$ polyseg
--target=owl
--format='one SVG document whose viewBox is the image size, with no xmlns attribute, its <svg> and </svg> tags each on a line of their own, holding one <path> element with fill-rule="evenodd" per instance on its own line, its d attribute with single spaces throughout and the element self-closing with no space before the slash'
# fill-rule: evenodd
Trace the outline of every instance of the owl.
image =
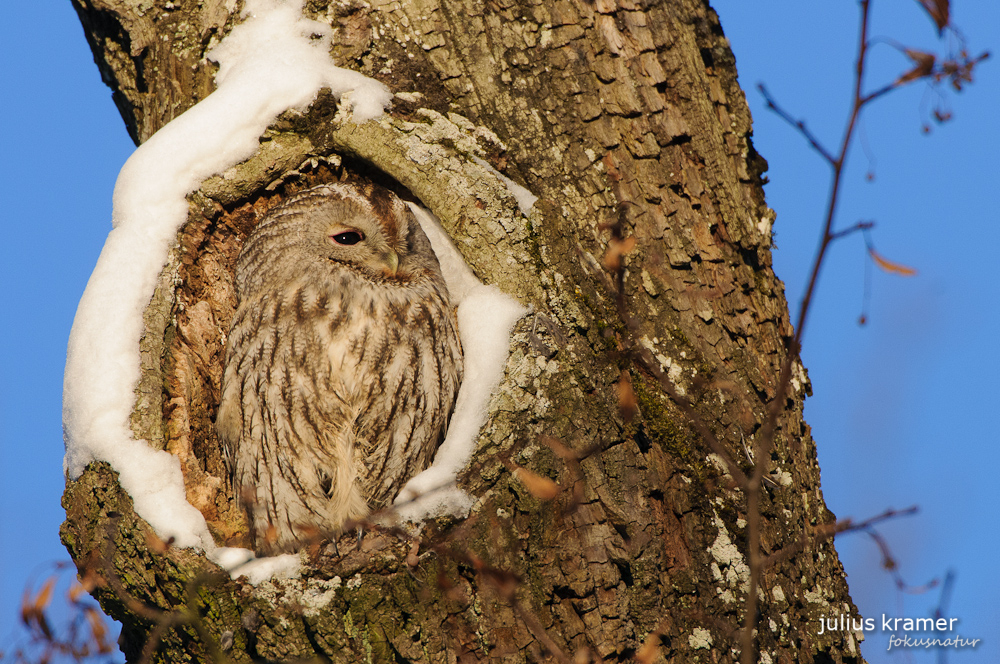
<svg viewBox="0 0 1000 664">
<path fill-rule="evenodd" d="M 235 277 L 238 305 L 228 338 L 217 427 L 234 490 L 245 499 L 254 547 L 260 554 L 291 549 L 310 533 L 330 531 L 389 503 L 409 478 L 428 466 L 445 435 L 463 373 L 463 359 L 453 308 L 437 259 L 428 240 L 409 208 L 389 190 L 373 185 L 337 183 L 318 186 L 296 194 L 266 214 L 248 238 L 238 258 Z"/>
</svg>

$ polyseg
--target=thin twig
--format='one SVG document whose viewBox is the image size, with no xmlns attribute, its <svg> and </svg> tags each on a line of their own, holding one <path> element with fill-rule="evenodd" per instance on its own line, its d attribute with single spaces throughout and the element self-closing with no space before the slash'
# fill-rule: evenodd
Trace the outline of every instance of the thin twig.
<svg viewBox="0 0 1000 664">
<path fill-rule="evenodd" d="M 774 100 L 763 83 L 758 83 L 757 88 L 764 98 L 767 108 L 772 111 L 801 133 L 815 150 L 831 165 L 835 165 L 836 160 L 822 144 L 818 138 L 808 129 L 804 121 L 795 119 Z"/>
<path fill-rule="evenodd" d="M 886 520 L 915 514 L 919 509 L 915 506 L 902 510 L 888 509 L 884 512 L 863 522 L 855 523 L 850 519 L 845 519 L 812 527 L 807 527 L 805 532 L 793 543 L 763 558 L 761 562 L 762 570 L 784 561 L 805 550 L 810 544 L 823 541 L 844 533 L 859 531 L 870 531 L 874 525 Z"/>
<path fill-rule="evenodd" d="M 831 240 L 840 239 L 856 232 L 870 230 L 875 226 L 875 222 L 859 222 L 845 229 L 832 233 L 831 234 Z"/>
</svg>

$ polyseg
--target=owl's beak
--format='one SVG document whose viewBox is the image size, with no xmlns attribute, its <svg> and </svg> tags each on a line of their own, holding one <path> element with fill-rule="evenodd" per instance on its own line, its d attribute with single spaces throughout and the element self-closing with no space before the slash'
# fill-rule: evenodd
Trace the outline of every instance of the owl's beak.
<svg viewBox="0 0 1000 664">
<path fill-rule="evenodd" d="M 385 271 L 388 276 L 395 276 L 397 272 L 399 264 L 399 257 L 392 249 L 388 249 L 386 253 L 383 257 L 385 267 Z"/>
</svg>

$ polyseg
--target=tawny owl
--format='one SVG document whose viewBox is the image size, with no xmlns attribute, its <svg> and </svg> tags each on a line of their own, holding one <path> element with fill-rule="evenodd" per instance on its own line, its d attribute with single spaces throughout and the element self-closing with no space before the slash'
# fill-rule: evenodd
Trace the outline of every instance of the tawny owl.
<svg viewBox="0 0 1000 664">
<path fill-rule="evenodd" d="M 237 261 L 236 284 L 239 303 L 229 335 L 217 428 L 224 445 L 234 489 L 250 497 L 248 510 L 255 547 L 260 553 L 292 548 L 308 532 L 335 530 L 345 522 L 388 504 L 407 480 L 429 465 L 445 434 L 462 376 L 463 363 L 455 319 L 437 259 L 428 240 L 408 207 L 390 191 L 373 185 L 329 184 L 302 191 L 268 213 L 248 238 Z"/>
</svg>

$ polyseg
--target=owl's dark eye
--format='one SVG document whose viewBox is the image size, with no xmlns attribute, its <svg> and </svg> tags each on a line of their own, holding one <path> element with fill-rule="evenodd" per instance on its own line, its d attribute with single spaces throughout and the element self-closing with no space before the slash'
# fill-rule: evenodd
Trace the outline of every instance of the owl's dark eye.
<svg viewBox="0 0 1000 664">
<path fill-rule="evenodd" d="M 364 234 L 359 231 L 345 231 L 331 236 L 333 241 L 338 244 L 347 246 L 354 245 L 364 240 Z"/>
</svg>

